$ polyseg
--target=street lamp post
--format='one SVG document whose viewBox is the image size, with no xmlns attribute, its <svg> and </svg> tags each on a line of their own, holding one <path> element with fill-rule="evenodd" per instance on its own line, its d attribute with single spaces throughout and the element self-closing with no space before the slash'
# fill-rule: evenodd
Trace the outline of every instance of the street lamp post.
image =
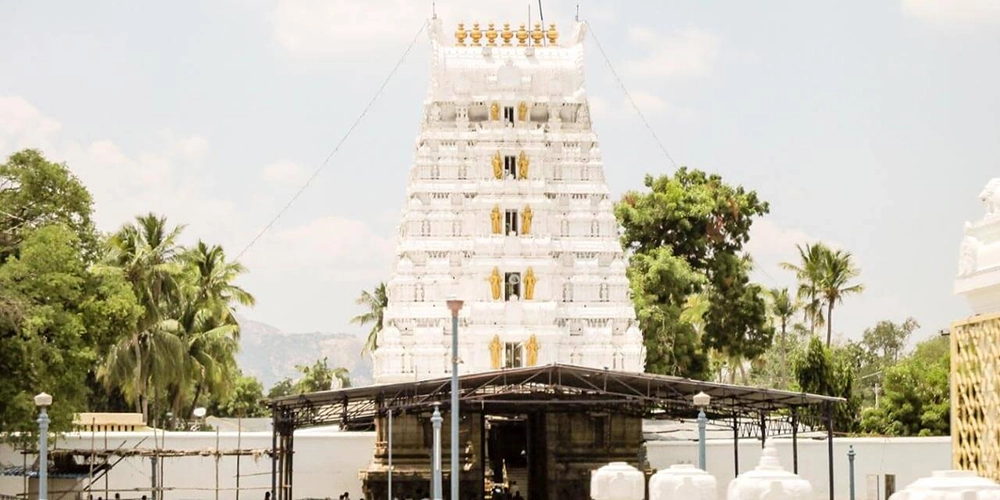
<svg viewBox="0 0 1000 500">
<path fill-rule="evenodd" d="M 449 299 L 447 304 L 452 316 L 451 396 L 450 459 L 451 470 L 450 481 L 450 499 L 459 500 L 459 481 L 460 477 L 459 458 L 459 395 L 458 372 L 458 323 L 459 313 L 463 306 L 463 301 L 455 299 Z"/>
<path fill-rule="evenodd" d="M 697 417 L 699 445 L 699 468 L 704 471 L 706 470 L 706 436 L 707 418 L 704 410 L 710 403 L 711 397 L 703 392 L 699 392 L 693 399 L 694 405 L 700 409 Z"/>
<path fill-rule="evenodd" d="M 52 403 L 52 396 L 43 392 L 35 396 L 34 401 L 40 412 L 37 421 L 39 425 L 39 473 L 38 500 L 47 500 L 48 495 L 47 444 L 47 435 L 50 421 L 47 413 L 47 409 Z"/>
<path fill-rule="evenodd" d="M 443 420 L 439 411 L 439 405 L 435 403 L 435 407 L 431 419 L 433 429 L 432 472 L 432 500 L 442 500 L 442 461 L 441 456 L 442 452 L 441 447 L 441 428 Z"/>
</svg>

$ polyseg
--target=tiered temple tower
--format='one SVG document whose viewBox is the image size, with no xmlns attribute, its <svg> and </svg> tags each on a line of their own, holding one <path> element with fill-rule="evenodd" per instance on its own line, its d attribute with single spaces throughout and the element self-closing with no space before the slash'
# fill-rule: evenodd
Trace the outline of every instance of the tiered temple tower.
<svg viewBox="0 0 1000 500">
<path fill-rule="evenodd" d="M 459 346 L 460 372 L 469 373 L 558 362 L 567 364 L 640 372 L 644 366 L 644 350 L 629 293 L 625 262 L 585 91 L 583 44 L 585 25 L 577 23 L 569 37 L 561 37 L 553 24 L 549 29 L 488 25 L 459 26 L 454 34 L 445 34 L 436 18 L 431 24 L 431 78 L 399 228 L 396 265 L 387 287 L 389 301 L 374 357 L 376 382 L 412 381 L 450 374 L 450 314 L 445 301 L 452 297 L 466 301 L 460 315 Z"/>
</svg>

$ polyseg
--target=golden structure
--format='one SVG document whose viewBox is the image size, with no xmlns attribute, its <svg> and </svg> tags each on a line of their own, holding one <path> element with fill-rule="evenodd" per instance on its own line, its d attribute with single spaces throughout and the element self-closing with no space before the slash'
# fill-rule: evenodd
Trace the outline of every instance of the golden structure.
<svg viewBox="0 0 1000 500">
<path fill-rule="evenodd" d="M 557 41 L 559 34 L 556 28 L 555 24 L 550 24 L 550 27 L 546 34 L 550 45 L 555 45 Z"/>
<path fill-rule="evenodd" d="M 459 23 L 458 27 L 455 32 L 456 44 L 458 46 L 465 46 L 465 40 L 467 36 L 467 32 L 464 26 L 464 23 Z"/>
<path fill-rule="evenodd" d="M 521 234 L 525 235 L 530 234 L 533 216 L 533 213 L 530 205 L 526 205 L 522 213 Z"/>
<path fill-rule="evenodd" d="M 494 267 L 491 274 L 489 278 L 491 288 L 491 292 L 493 300 L 499 300 L 501 296 L 501 285 L 502 279 L 499 272 L 498 268 Z"/>
<path fill-rule="evenodd" d="M 479 27 L 479 23 L 477 22 L 473 24 L 473 28 L 470 32 L 470 37 L 472 41 L 472 46 L 480 46 L 480 41 L 483 35 L 483 34 Z"/>
<path fill-rule="evenodd" d="M 527 355 L 527 366 L 536 366 L 537 364 L 538 352 L 540 347 L 537 339 L 536 335 L 532 334 L 526 343 L 524 347 Z"/>
<path fill-rule="evenodd" d="M 529 170 L 530 162 L 525 152 L 521 150 L 518 160 L 518 174 L 520 179 L 527 179 Z"/>
<path fill-rule="evenodd" d="M 525 46 L 529 35 L 526 29 L 524 24 L 521 24 L 516 34 L 516 38 L 518 39 L 518 46 Z"/>
<path fill-rule="evenodd" d="M 501 37 L 503 40 L 503 46 L 511 46 L 511 40 L 514 36 L 513 32 L 510 28 L 510 23 L 504 23 L 503 29 L 501 33 Z"/>
<path fill-rule="evenodd" d="M 528 112 L 529 108 L 527 103 L 524 101 L 520 101 L 518 108 L 518 120 L 522 122 L 527 120 Z"/>
<path fill-rule="evenodd" d="M 499 205 L 495 205 L 490 215 L 491 219 L 491 224 L 492 234 L 502 234 L 502 216 L 501 211 Z"/>
<path fill-rule="evenodd" d="M 951 424 L 953 468 L 974 471 L 981 476 L 1000 481 L 1000 314 L 976 316 L 953 324 L 950 331 L 951 351 Z"/>
<path fill-rule="evenodd" d="M 490 354 L 491 358 L 491 367 L 496 370 L 500 368 L 502 346 L 499 335 L 495 335 L 489 345 Z"/>
<path fill-rule="evenodd" d="M 527 300 L 533 300 L 535 289 L 535 285 L 537 280 L 531 267 L 529 267 L 526 271 L 524 280 L 525 284 L 525 289 L 524 298 Z"/>
<path fill-rule="evenodd" d="M 499 120 L 499 116 L 500 108 L 498 102 L 494 101 L 490 107 L 490 120 L 495 121 Z"/>
<path fill-rule="evenodd" d="M 499 151 L 498 150 L 492 158 L 492 166 L 493 172 L 495 179 L 502 179 L 503 173 L 502 159 Z"/>
<path fill-rule="evenodd" d="M 541 30 L 541 25 L 536 23 L 534 28 L 531 33 L 531 37 L 533 44 L 537 46 L 542 44 L 544 38 L 544 34 L 542 28 Z"/>
<path fill-rule="evenodd" d="M 496 41 L 498 34 L 495 28 L 494 23 L 489 23 L 487 31 L 485 33 L 487 40 L 487 46 L 496 46 Z"/>
</svg>

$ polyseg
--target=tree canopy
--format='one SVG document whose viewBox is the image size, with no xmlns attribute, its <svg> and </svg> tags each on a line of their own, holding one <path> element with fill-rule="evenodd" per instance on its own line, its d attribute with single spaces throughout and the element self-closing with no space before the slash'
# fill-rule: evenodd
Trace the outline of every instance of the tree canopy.
<svg viewBox="0 0 1000 500">
<path fill-rule="evenodd" d="M 769 320 L 763 289 L 748 278 L 752 267 L 743 249 L 754 219 L 769 212 L 768 204 L 758 199 L 755 192 L 727 184 L 717 175 L 680 167 L 673 175 L 647 176 L 644 183 L 648 191 L 628 191 L 616 205 L 615 213 L 623 228 L 622 242 L 630 258 L 628 274 L 646 349 L 646 369 L 650 372 L 701 378 L 711 376 L 711 353 L 730 362 L 728 370 L 731 375 L 743 368 L 742 360 L 762 354 L 771 343 L 774 330 Z M 707 304 L 697 318 L 681 314 L 691 294 L 702 294 Z"/>
</svg>

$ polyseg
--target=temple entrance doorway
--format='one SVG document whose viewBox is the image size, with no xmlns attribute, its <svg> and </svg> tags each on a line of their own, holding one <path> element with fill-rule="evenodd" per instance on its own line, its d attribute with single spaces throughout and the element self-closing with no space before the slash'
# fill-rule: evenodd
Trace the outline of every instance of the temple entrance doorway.
<svg viewBox="0 0 1000 500">
<path fill-rule="evenodd" d="M 544 468 L 545 459 L 544 434 L 539 432 L 540 415 L 532 414 L 519 414 L 521 415 L 486 416 L 486 458 L 483 463 L 485 468 L 483 476 L 488 499 L 503 499 L 546 500 Z"/>
</svg>

